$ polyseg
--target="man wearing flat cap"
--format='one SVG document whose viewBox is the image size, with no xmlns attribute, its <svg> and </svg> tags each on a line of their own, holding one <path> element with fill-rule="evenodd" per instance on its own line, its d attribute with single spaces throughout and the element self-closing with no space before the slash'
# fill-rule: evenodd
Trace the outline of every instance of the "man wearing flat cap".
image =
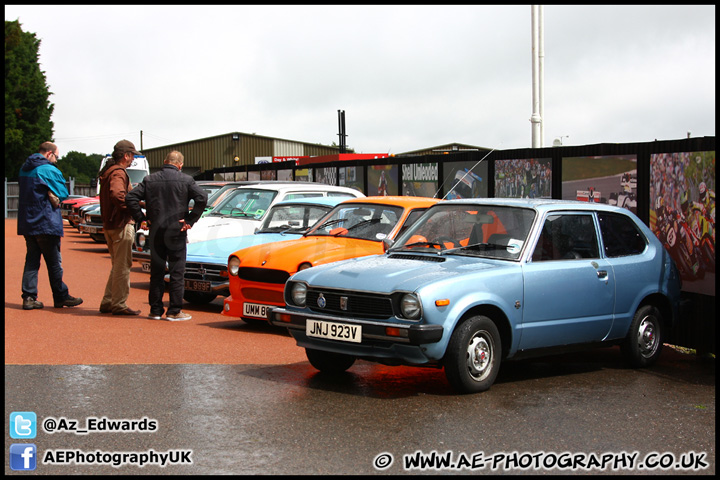
<svg viewBox="0 0 720 480">
<path fill-rule="evenodd" d="M 111 258 L 112 265 L 103 297 L 100 304 L 100 313 L 111 313 L 115 315 L 138 315 L 141 310 L 134 310 L 126 304 L 130 291 L 130 270 L 132 266 L 132 245 L 135 233 L 134 222 L 125 202 L 125 198 L 131 187 L 130 180 L 126 170 L 133 162 L 135 155 L 142 155 L 136 149 L 133 143 L 127 140 L 121 140 L 114 147 L 112 157 L 100 173 L 100 206 L 104 233 Z"/>
</svg>

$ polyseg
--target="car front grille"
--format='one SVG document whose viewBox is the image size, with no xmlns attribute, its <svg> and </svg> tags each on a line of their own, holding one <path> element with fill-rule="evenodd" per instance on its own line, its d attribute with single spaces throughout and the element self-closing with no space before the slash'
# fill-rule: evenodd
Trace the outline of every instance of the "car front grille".
<svg viewBox="0 0 720 480">
<path fill-rule="evenodd" d="M 243 280 L 261 283 L 284 284 L 290 276 L 288 272 L 280 270 L 249 267 L 241 267 L 238 272 L 238 277 Z"/>
<path fill-rule="evenodd" d="M 310 288 L 307 293 L 307 306 L 312 310 L 319 313 L 330 313 L 348 317 L 353 316 L 378 319 L 391 317 L 394 315 L 393 308 L 393 303 L 390 296 L 385 296 L 369 294 L 362 294 L 350 291 L 336 291 Z M 321 295 L 324 300 L 319 300 Z"/>
<path fill-rule="evenodd" d="M 184 278 L 191 280 L 200 280 L 222 282 L 228 281 L 227 272 L 227 265 L 211 264 L 192 262 L 187 262 L 186 266 Z"/>
</svg>

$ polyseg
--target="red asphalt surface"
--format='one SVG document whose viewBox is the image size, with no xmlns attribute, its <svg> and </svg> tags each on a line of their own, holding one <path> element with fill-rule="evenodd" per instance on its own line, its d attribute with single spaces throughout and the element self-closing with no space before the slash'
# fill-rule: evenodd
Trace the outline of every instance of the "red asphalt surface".
<svg viewBox="0 0 720 480">
<path fill-rule="evenodd" d="M 82 234 L 65 222 L 65 233 L 61 247 L 64 282 L 68 285 L 70 295 L 83 298 L 84 303 L 78 307 L 54 309 L 45 262 L 41 262 L 38 283 L 38 300 L 44 303 L 44 309 L 22 310 L 21 283 L 26 249 L 23 236 L 17 235 L 17 220 L 5 219 L 5 365 L 183 364 L 288 364 L 308 361 L 304 352 L 284 330 L 262 325 L 255 326 L 221 315 L 221 302 L 217 299 L 207 306 L 197 306 L 185 303 L 183 309 L 194 317 L 189 321 L 175 322 L 148 319 L 149 309 L 147 298 L 149 274 L 142 272 L 138 263 L 134 263 L 130 276 L 131 290 L 127 306 L 141 310 L 140 316 L 119 316 L 99 313 L 99 307 L 111 266 L 109 254 L 105 245 L 94 242 L 87 234 Z M 164 298 L 167 309 L 167 292 Z"/>
</svg>

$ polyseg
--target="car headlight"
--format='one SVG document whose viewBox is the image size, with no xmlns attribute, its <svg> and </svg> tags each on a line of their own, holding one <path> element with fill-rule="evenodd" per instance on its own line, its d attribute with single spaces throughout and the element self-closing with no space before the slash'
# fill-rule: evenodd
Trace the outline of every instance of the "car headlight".
<svg viewBox="0 0 720 480">
<path fill-rule="evenodd" d="M 292 285 L 290 294 L 291 298 L 295 305 L 302 307 L 306 306 L 307 289 L 307 285 L 303 283 L 297 282 Z"/>
<path fill-rule="evenodd" d="M 239 272 L 240 259 L 239 258 L 235 256 L 231 256 L 228 261 L 228 273 L 233 276 L 237 276 Z"/>
<path fill-rule="evenodd" d="M 138 234 L 136 241 L 136 243 L 137 247 L 142 248 L 144 248 L 146 241 L 146 236 L 143 234 Z"/>
<path fill-rule="evenodd" d="M 401 299 L 400 306 L 402 315 L 406 318 L 415 320 L 420 318 L 422 309 L 421 308 L 421 304 L 419 298 L 414 294 L 411 293 L 403 295 Z"/>
</svg>

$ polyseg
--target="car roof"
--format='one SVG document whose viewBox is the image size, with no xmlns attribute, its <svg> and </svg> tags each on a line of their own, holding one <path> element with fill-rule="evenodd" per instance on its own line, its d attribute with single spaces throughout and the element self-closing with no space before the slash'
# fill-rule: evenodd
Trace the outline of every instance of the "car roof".
<svg viewBox="0 0 720 480">
<path fill-rule="evenodd" d="M 237 186 L 238 189 L 247 189 L 251 188 L 275 190 L 277 191 L 296 190 L 325 191 L 344 192 L 353 193 L 359 195 L 364 195 L 360 191 L 350 187 L 330 185 L 317 182 L 300 182 L 296 181 L 286 182 L 281 182 L 270 181 L 266 182 Z"/>
<path fill-rule="evenodd" d="M 628 213 L 632 213 L 630 210 L 623 208 L 596 202 L 590 202 L 574 200 L 567 200 L 540 198 L 474 198 L 470 199 L 456 199 L 443 201 L 443 204 L 476 204 L 506 206 L 530 208 L 544 211 L 567 209 L 595 211 L 602 211 Z"/>
<path fill-rule="evenodd" d="M 430 206 L 440 202 L 440 199 L 435 198 L 408 196 L 370 196 L 368 197 L 353 198 L 344 200 L 341 204 L 350 203 L 360 203 L 387 204 L 405 207 Z"/>
<path fill-rule="evenodd" d="M 279 202 L 275 203 L 271 208 L 273 208 L 285 205 L 296 205 L 300 204 L 319 205 L 332 207 L 336 205 L 345 199 L 345 197 L 333 196 L 328 197 L 309 197 L 286 200 Z"/>
</svg>

